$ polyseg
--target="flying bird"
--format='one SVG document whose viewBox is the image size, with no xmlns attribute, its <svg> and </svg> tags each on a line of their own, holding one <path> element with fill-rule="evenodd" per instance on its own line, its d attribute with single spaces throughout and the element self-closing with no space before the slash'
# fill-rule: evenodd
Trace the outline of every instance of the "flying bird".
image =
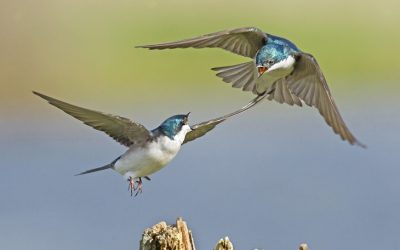
<svg viewBox="0 0 400 250">
<path fill-rule="evenodd" d="M 266 33 L 255 27 L 248 27 L 222 31 L 179 41 L 150 45 L 136 46 L 140 48 L 157 49 L 192 48 L 220 48 L 242 56 L 252 58 L 252 61 L 230 66 L 212 68 L 223 81 L 231 84 L 236 88 L 240 88 L 244 91 L 250 91 L 259 96 L 266 96 L 270 100 L 274 100 L 278 102 L 301 106 L 304 104 L 315 107 L 324 118 L 327 124 L 332 127 L 333 131 L 351 144 L 355 144 L 364 147 L 351 133 L 340 114 L 328 86 L 325 78 L 316 60 L 311 54 L 303 52 L 293 43 L 287 39 Z"/>
<path fill-rule="evenodd" d="M 176 115 L 169 117 L 156 128 L 152 130 L 148 130 L 141 124 L 120 116 L 116 116 L 76 106 L 56 99 L 34 91 L 33 93 L 46 100 L 50 104 L 81 121 L 87 125 L 104 132 L 121 144 L 129 149 L 110 163 L 103 166 L 82 172 L 76 175 L 82 175 L 108 169 L 111 169 L 121 174 L 129 183 L 129 187 L 131 194 L 137 190 L 136 195 L 142 191 L 142 178 L 150 179 L 148 176 L 158 171 L 168 164 L 179 152 L 181 145 L 194 140 L 204 135 L 228 118 L 249 109 L 263 98 L 257 98 L 242 108 L 232 113 L 191 126 L 189 126 L 188 121 L 189 113 Z"/>
</svg>

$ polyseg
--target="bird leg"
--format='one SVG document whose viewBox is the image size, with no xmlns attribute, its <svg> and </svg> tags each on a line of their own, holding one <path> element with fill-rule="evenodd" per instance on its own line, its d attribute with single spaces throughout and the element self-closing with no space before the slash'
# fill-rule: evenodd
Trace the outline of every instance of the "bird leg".
<svg viewBox="0 0 400 250">
<path fill-rule="evenodd" d="M 135 185 L 135 183 L 134 178 L 130 177 L 128 179 L 129 184 L 128 189 L 128 191 L 129 189 L 131 193 L 131 197 L 133 195 L 133 191 L 136 190 Z"/>
<path fill-rule="evenodd" d="M 136 182 L 137 184 L 136 190 L 137 188 L 137 191 L 135 195 L 135 197 L 140 193 L 142 193 L 142 188 L 143 186 L 141 177 L 140 176 Z"/>
<path fill-rule="evenodd" d="M 128 190 L 130 190 L 131 194 L 132 197 L 133 195 L 133 191 L 136 191 L 135 196 L 135 198 L 138 194 L 143 192 L 143 185 L 142 178 L 140 177 L 137 178 L 135 182 L 135 178 L 130 177 L 126 180 L 129 182 Z M 151 179 L 147 176 L 142 177 L 146 179 L 146 180 L 150 180 Z M 138 185 L 135 185 L 136 184 Z"/>
</svg>

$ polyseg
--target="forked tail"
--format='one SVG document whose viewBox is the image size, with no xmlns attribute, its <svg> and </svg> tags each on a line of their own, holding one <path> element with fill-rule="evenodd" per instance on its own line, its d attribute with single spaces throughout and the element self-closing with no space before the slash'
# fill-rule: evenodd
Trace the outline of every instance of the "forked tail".
<svg viewBox="0 0 400 250">
<path fill-rule="evenodd" d="M 77 176 L 81 175 L 95 172 L 104 170 L 113 168 L 115 164 L 115 163 L 121 158 L 119 157 L 112 162 L 111 163 L 104 166 L 88 170 L 75 175 L 76 176 Z"/>
</svg>

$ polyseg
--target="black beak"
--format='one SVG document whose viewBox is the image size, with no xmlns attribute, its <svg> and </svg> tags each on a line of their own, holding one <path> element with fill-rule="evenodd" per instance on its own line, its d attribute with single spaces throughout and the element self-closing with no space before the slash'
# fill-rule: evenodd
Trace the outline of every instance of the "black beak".
<svg viewBox="0 0 400 250">
<path fill-rule="evenodd" d="M 187 113 L 184 120 L 184 124 L 187 125 L 188 123 L 188 117 L 191 112 Z"/>
</svg>

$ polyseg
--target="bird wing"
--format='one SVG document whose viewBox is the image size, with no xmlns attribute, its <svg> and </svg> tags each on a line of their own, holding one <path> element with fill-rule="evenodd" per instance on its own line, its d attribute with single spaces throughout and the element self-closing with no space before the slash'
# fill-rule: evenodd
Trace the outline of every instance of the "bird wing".
<svg viewBox="0 0 400 250">
<path fill-rule="evenodd" d="M 208 34 L 201 36 L 183 40 L 179 41 L 150 45 L 137 46 L 138 48 L 159 49 L 188 48 L 188 47 L 197 48 L 221 48 L 229 51 L 236 54 L 252 58 L 256 55 L 257 51 L 261 48 L 267 39 L 267 35 L 259 29 L 254 27 L 247 27 L 245 28 L 241 28 L 222 31 Z"/>
<path fill-rule="evenodd" d="M 243 63 L 236 65 L 220 67 L 215 67 L 211 69 L 219 73 L 215 74 L 221 78 L 224 82 L 232 84 L 232 87 L 241 88 L 245 91 L 252 91 L 254 90 L 257 77 L 257 73 L 256 66 L 254 60 L 249 62 Z"/>
<path fill-rule="evenodd" d="M 140 145 L 147 141 L 151 139 L 151 135 L 149 131 L 142 125 L 138 123 L 133 122 L 128 119 L 123 117 L 106 114 L 100 112 L 78 107 L 39 93 L 33 92 L 35 94 L 48 101 L 52 105 L 58 108 L 86 124 L 96 129 L 104 132 L 121 144 L 128 147 L 134 144 Z"/>
<path fill-rule="evenodd" d="M 274 83 L 274 87 L 281 86 L 279 93 L 277 93 L 277 89 L 270 94 L 269 99 L 274 99 L 281 103 L 284 102 L 293 105 L 293 103 L 300 105 L 296 102 L 296 98 L 300 98 L 304 103 L 310 106 L 316 107 L 324 118 L 327 124 L 332 127 L 333 131 L 341 137 L 342 139 L 347 141 L 351 144 L 357 144 L 363 147 L 366 147 L 358 141 L 349 130 L 340 114 L 328 87 L 326 80 L 316 60 L 312 55 L 305 53 L 301 53 L 295 65 L 295 68 L 290 75 Z M 288 89 L 291 92 L 284 91 Z"/>
<path fill-rule="evenodd" d="M 247 110 L 254 106 L 268 95 L 261 95 L 263 96 L 258 96 L 252 100 L 245 106 L 240 109 L 233 112 L 217 118 L 213 119 L 191 126 L 192 131 L 188 132 L 185 137 L 183 144 L 191 141 L 203 136 L 210 131 L 216 127 L 216 126 L 230 117 L 234 116 Z"/>
</svg>

